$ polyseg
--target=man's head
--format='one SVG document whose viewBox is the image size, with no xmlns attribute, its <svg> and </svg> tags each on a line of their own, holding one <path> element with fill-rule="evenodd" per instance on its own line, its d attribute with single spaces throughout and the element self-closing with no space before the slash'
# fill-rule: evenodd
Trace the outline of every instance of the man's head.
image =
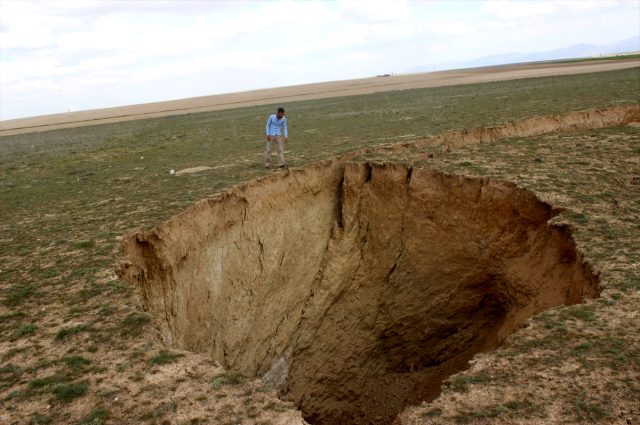
<svg viewBox="0 0 640 425">
<path fill-rule="evenodd" d="M 285 116 L 285 112 L 284 108 L 280 107 L 277 110 L 277 118 L 280 119 Z"/>
</svg>

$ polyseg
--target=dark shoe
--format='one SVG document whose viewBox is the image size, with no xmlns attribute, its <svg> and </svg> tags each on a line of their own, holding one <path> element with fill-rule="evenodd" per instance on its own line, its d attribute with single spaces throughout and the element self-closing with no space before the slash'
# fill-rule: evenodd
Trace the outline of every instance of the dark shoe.
<svg viewBox="0 0 640 425">
<path fill-rule="evenodd" d="M 265 165 L 265 169 L 268 169 L 266 170 L 270 169 L 270 166 L 269 165 Z"/>
<path fill-rule="evenodd" d="M 279 168 L 284 169 L 282 168 L 286 168 L 286 165 L 282 164 L 284 165 L 279 165 Z"/>
</svg>

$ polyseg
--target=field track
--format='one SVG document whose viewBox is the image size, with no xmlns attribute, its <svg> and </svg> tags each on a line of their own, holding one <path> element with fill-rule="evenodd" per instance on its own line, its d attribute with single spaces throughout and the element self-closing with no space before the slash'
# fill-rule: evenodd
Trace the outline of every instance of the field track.
<svg viewBox="0 0 640 425">
<path fill-rule="evenodd" d="M 191 98 L 160 102 L 48 115 L 0 121 L 0 136 L 100 124 L 234 108 L 315 99 L 366 94 L 387 91 L 435 87 L 548 76 L 556 76 L 617 70 L 640 67 L 640 58 L 610 61 L 520 64 L 414 74 L 389 76 L 301 85 Z"/>
</svg>

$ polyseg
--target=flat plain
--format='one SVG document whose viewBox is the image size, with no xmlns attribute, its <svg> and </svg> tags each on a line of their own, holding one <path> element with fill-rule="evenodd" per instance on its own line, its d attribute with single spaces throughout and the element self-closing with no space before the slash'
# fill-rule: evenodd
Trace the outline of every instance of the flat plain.
<svg viewBox="0 0 640 425">
<path fill-rule="evenodd" d="M 347 96 L 393 91 L 507 80 L 546 76 L 555 76 L 626 69 L 639 66 L 636 54 L 614 60 L 603 58 L 596 60 L 517 64 L 412 74 L 389 75 L 353 80 L 335 81 L 216 95 L 119 107 L 72 112 L 9 120 L 0 121 L 0 136 L 72 127 L 193 113 L 242 107 Z"/>
<path fill-rule="evenodd" d="M 558 75 L 426 88 L 388 87 L 382 92 L 316 99 L 266 96 L 265 104 L 202 112 L 157 112 L 171 116 L 137 119 L 87 126 L 84 116 L 82 126 L 10 136 L 4 122 L 0 142 L 0 357 L 0 422 L 14 424 L 186 423 L 261 424 L 301 423 L 294 405 L 277 399 L 274 391 L 253 378 L 241 376 L 210 363 L 205 356 L 163 346 L 156 319 L 141 310 L 139 294 L 114 276 L 120 236 L 135 229 L 152 227 L 178 213 L 198 199 L 266 175 L 261 162 L 264 118 L 285 99 L 292 137 L 286 151 L 289 167 L 302 167 L 361 147 L 423 139 L 449 131 L 498 125 L 536 116 L 548 116 L 581 110 L 637 104 L 640 99 L 640 71 L 637 60 L 623 69 L 576 75 Z M 497 351 L 478 356 L 471 370 L 452 376 L 435 402 L 411 408 L 402 423 L 637 423 L 640 416 L 640 348 L 638 341 L 640 206 L 640 131 L 637 125 L 513 139 L 451 149 L 436 145 L 406 152 L 364 156 L 362 160 L 402 161 L 451 173 L 507 180 L 527 188 L 564 211 L 557 219 L 571 224 L 579 248 L 601 274 L 601 297 L 578 306 L 555 308 L 537 316 Z M 169 171 L 197 168 L 202 171 L 171 176 Z M 29 126 L 55 124 L 33 121 Z"/>
</svg>

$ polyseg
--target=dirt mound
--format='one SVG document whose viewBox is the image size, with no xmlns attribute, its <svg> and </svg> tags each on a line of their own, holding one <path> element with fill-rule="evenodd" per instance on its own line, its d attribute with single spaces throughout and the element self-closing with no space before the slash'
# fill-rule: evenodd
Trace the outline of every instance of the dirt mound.
<svg viewBox="0 0 640 425">
<path fill-rule="evenodd" d="M 431 138 L 407 142 L 391 144 L 361 149 L 353 153 L 359 155 L 365 153 L 373 153 L 381 151 L 397 151 L 408 148 L 412 149 L 427 145 L 443 145 L 450 149 L 471 144 L 477 144 L 515 137 L 530 137 L 553 132 L 567 132 L 627 125 L 634 125 L 640 121 L 640 104 L 636 103 L 618 107 L 603 109 L 594 109 L 572 112 L 560 115 L 535 117 L 491 127 L 483 127 L 464 130 L 447 132 Z"/>
<path fill-rule="evenodd" d="M 462 369 L 474 353 L 495 348 L 531 315 L 558 304 L 571 304 L 597 294 L 597 278 L 576 250 L 568 229 L 548 224 L 556 212 L 532 194 L 509 183 L 446 175 L 401 164 L 345 163 L 330 161 L 286 174 L 272 176 L 203 201 L 154 230 L 133 235 L 123 243 L 130 262 L 119 267 L 120 276 L 142 288 L 145 308 L 163 319 L 164 336 L 168 345 L 206 353 L 226 367 L 253 376 L 263 376 L 278 387 L 282 397 L 296 402 L 311 423 L 389 423 L 409 403 L 436 397 L 443 378 Z"/>
</svg>

